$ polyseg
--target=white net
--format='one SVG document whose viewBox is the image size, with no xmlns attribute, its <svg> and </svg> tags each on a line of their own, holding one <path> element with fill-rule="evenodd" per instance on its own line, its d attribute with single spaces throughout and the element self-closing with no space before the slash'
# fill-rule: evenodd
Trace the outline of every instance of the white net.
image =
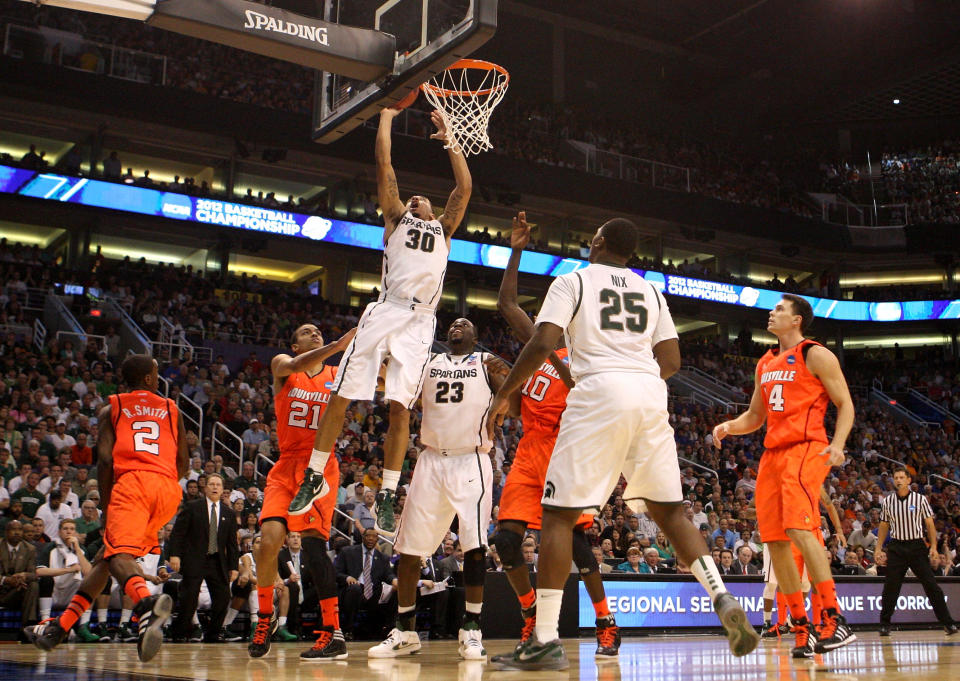
<svg viewBox="0 0 960 681">
<path fill-rule="evenodd" d="M 423 93 L 432 106 L 446 114 L 449 133 L 446 148 L 459 149 L 466 157 L 493 148 L 488 135 L 488 125 L 492 113 L 503 97 L 509 84 L 509 74 L 499 66 L 476 60 L 462 60 L 435 76 L 422 86 Z"/>
</svg>

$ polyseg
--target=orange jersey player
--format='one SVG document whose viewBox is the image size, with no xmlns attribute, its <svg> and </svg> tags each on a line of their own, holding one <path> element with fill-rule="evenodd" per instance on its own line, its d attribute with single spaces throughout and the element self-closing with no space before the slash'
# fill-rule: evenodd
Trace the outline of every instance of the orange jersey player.
<svg viewBox="0 0 960 681">
<path fill-rule="evenodd" d="M 512 397 L 511 415 L 520 415 L 524 432 L 502 491 L 498 516 L 498 532 L 492 539 L 509 580 L 518 596 L 524 621 L 521 644 L 532 634 L 536 620 L 535 596 L 522 555 L 521 543 L 527 529 L 541 529 L 542 500 L 547 469 L 558 435 L 561 419 L 573 381 L 567 366 L 567 349 L 561 348 L 556 350 Z M 617 656 L 620 644 L 620 634 L 607 603 L 598 565 L 583 531 L 594 523 L 592 514 L 581 514 L 573 534 L 573 556 L 596 612 L 597 655 L 603 657 Z M 523 211 L 513 221 L 511 240 L 512 252 L 505 271 L 499 294 L 498 308 L 520 342 L 527 342 L 533 334 L 534 324 L 517 303 L 517 275 L 523 249 L 529 241 L 530 231 Z"/>
<path fill-rule="evenodd" d="M 813 318 L 812 306 L 805 298 L 786 293 L 770 313 L 767 329 L 779 339 L 779 347 L 767 352 L 757 364 L 755 390 L 747 413 L 714 427 L 714 444 L 719 447 L 725 436 L 754 432 L 766 422 L 767 428 L 755 493 L 758 526 L 763 542 L 767 544 L 782 593 L 786 599 L 797 635 L 794 657 L 810 657 L 845 645 L 856 639 L 837 607 L 836 588 L 823 548 L 813 532 L 820 527 L 819 494 L 830 467 L 844 462 L 843 448 L 853 424 L 854 406 L 837 357 L 822 345 L 803 337 Z M 803 605 L 799 573 L 791 555 L 791 541 L 801 553 L 823 607 L 823 623 L 819 629 L 808 622 Z M 828 439 L 823 420 L 830 401 L 837 405 L 837 418 L 833 440 Z"/>
<path fill-rule="evenodd" d="M 288 512 L 289 504 L 298 492 L 310 459 L 319 423 L 329 401 L 337 369 L 324 363 L 327 358 L 344 350 L 356 332 L 352 330 L 335 342 L 325 345 L 318 326 L 309 323 L 298 326 L 291 339 L 292 354 L 278 354 L 271 362 L 280 456 L 268 474 L 260 518 L 262 538 L 256 561 L 258 584 L 259 620 L 248 650 L 251 657 L 261 657 L 269 651 L 271 637 L 277 631 L 279 623 L 273 608 L 274 586 L 278 573 L 278 555 L 289 532 L 301 533 L 304 567 L 311 575 L 318 594 L 322 623 L 314 646 L 300 655 L 305 659 L 344 659 L 347 655 L 343 636 L 339 626 L 335 571 L 326 551 L 337 495 L 336 486 L 329 486 L 326 494 L 314 500 L 305 513 L 295 515 Z M 322 474 L 326 480 L 339 480 L 339 464 L 336 456 L 329 456 Z"/>
</svg>

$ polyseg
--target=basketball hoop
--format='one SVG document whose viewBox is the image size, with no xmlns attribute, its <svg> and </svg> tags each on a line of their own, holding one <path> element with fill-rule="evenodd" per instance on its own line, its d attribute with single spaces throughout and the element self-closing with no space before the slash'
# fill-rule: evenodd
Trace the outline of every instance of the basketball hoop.
<svg viewBox="0 0 960 681">
<path fill-rule="evenodd" d="M 448 122 L 448 138 L 445 148 L 459 149 L 465 157 L 492 148 L 488 135 L 488 127 L 490 116 L 503 97 L 509 85 L 509 73 L 505 68 L 487 61 L 472 59 L 461 59 L 420 86 L 423 93 L 432 106 L 445 114 Z"/>
</svg>

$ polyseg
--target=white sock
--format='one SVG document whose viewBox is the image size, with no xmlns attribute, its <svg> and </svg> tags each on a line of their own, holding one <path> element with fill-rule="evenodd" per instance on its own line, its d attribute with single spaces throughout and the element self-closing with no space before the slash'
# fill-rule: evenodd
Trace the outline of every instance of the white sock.
<svg viewBox="0 0 960 681">
<path fill-rule="evenodd" d="M 98 622 L 101 627 L 106 627 L 108 623 L 108 608 L 98 608 L 97 610 Z"/>
<path fill-rule="evenodd" d="M 538 588 L 536 592 L 537 602 L 537 612 L 536 635 L 538 640 L 543 644 L 559 638 L 558 631 L 558 625 L 563 593 L 563 589 L 544 589 Z"/>
<path fill-rule="evenodd" d="M 48 619 L 51 613 L 53 600 L 52 597 L 43 597 L 39 599 L 39 617 L 40 621 Z"/>
<path fill-rule="evenodd" d="M 226 627 L 230 626 L 232 624 L 239 613 L 239 611 L 231 607 L 229 607 L 226 615 L 224 619 L 223 626 Z"/>
<path fill-rule="evenodd" d="M 250 620 L 252 625 L 255 627 L 259 619 L 258 613 L 256 612 L 252 612 L 250 616 Z"/>
<path fill-rule="evenodd" d="M 465 607 L 465 611 L 472 613 L 477 614 L 481 613 L 482 609 L 482 602 L 478 603 L 466 602 Z"/>
<path fill-rule="evenodd" d="M 131 619 L 132 615 L 132 609 L 122 609 L 121 618 L 121 625 L 129 623 Z"/>
<path fill-rule="evenodd" d="M 277 619 L 279 619 L 279 626 L 281 627 L 285 627 L 286 625 L 287 620 L 287 616 L 281 616 Z"/>
<path fill-rule="evenodd" d="M 721 594 L 727 592 L 722 580 L 721 576 L 713 559 L 709 554 L 698 557 L 690 566 L 692 573 L 710 596 L 712 601 Z"/>
<path fill-rule="evenodd" d="M 200 622 L 197 612 L 194 612 L 192 620 L 192 624 L 196 626 L 199 626 Z"/>
<path fill-rule="evenodd" d="M 81 616 L 79 622 L 80 626 L 84 626 L 89 624 L 92 615 L 92 611 L 88 608 Z"/>
<path fill-rule="evenodd" d="M 308 466 L 315 473 L 324 471 L 331 452 L 314 449 L 313 448 Z"/>
<path fill-rule="evenodd" d="M 388 491 L 396 492 L 400 476 L 400 471 L 396 471 L 387 469 L 383 469 L 382 474 L 382 478 L 383 480 L 381 490 L 390 490 Z"/>
</svg>

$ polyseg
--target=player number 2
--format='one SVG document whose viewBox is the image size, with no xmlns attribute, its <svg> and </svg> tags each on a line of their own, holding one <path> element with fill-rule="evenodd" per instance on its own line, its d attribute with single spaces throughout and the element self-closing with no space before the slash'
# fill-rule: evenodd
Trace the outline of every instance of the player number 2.
<svg viewBox="0 0 960 681">
<path fill-rule="evenodd" d="M 130 424 L 133 431 L 134 447 L 135 451 L 159 456 L 160 451 L 158 439 L 159 441 L 160 428 L 158 423 L 153 421 L 140 421 Z"/>
<path fill-rule="evenodd" d="M 435 244 L 435 239 L 434 235 L 428 232 L 424 232 L 414 229 L 409 229 L 407 233 L 409 240 L 403 245 L 413 250 L 420 250 L 424 252 L 433 252 Z"/>
<path fill-rule="evenodd" d="M 636 292 L 627 292 L 621 293 L 611 289 L 601 289 L 600 294 L 600 302 L 605 305 L 601 310 L 601 329 L 623 331 L 625 322 L 627 330 L 642 334 L 646 329 L 648 321 L 648 313 L 644 304 L 644 297 L 642 293 Z M 619 317 L 625 310 L 626 314 L 623 323 L 614 317 Z"/>
<path fill-rule="evenodd" d="M 769 397 L 769 404 L 772 411 L 783 412 L 785 401 L 783 397 L 783 384 L 777 383 L 772 388 Z"/>
<path fill-rule="evenodd" d="M 317 431 L 323 407 L 323 405 L 317 404 L 312 405 L 299 401 L 292 401 L 290 405 L 290 412 L 288 420 L 288 425 L 302 428 L 309 428 Z M 312 411 L 312 416 L 308 427 L 307 417 Z"/>
<path fill-rule="evenodd" d="M 548 378 L 542 375 L 537 375 L 527 380 L 521 391 L 522 395 L 528 396 L 535 401 L 539 402 L 543 400 L 551 382 Z"/>
<path fill-rule="evenodd" d="M 461 382 L 448 383 L 444 380 L 437 383 L 436 403 L 458 403 L 463 401 L 463 392 L 464 384 Z"/>
</svg>

